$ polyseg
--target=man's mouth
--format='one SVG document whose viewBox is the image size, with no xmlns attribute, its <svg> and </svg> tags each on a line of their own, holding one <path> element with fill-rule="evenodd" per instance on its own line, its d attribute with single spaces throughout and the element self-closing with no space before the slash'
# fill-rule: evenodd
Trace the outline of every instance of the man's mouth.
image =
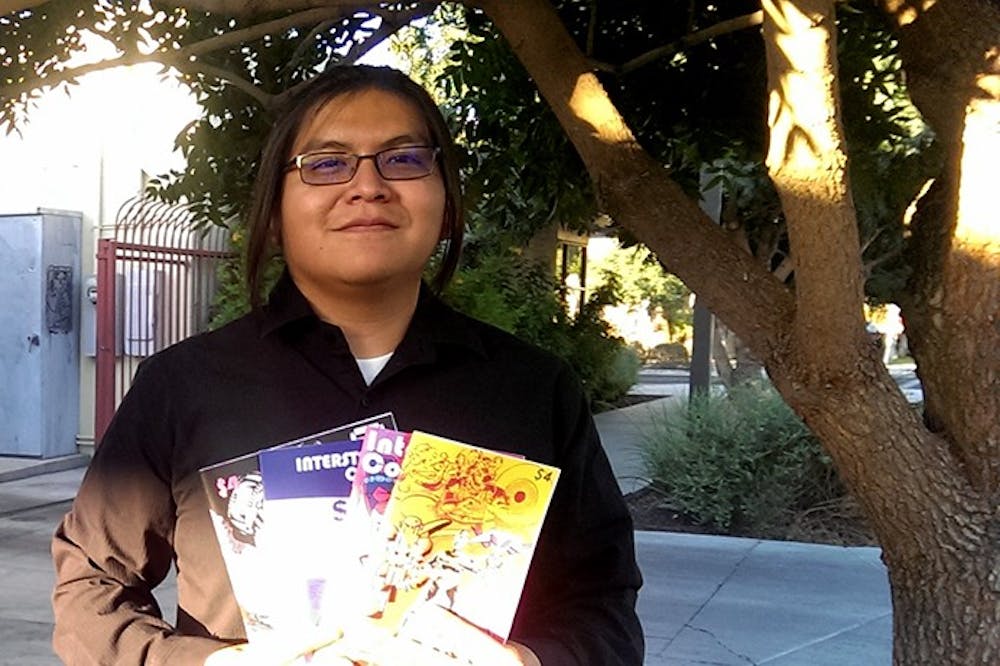
<svg viewBox="0 0 1000 666">
<path fill-rule="evenodd" d="M 363 232 L 388 231 L 396 228 L 396 225 L 384 218 L 379 218 L 357 218 L 338 228 L 338 231 Z"/>
</svg>

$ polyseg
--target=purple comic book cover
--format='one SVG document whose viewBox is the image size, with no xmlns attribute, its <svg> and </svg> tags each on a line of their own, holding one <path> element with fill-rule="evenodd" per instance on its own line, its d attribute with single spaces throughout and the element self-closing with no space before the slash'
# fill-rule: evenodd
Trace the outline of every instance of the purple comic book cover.
<svg viewBox="0 0 1000 666">
<path fill-rule="evenodd" d="M 261 583 L 268 580 L 269 570 L 272 564 L 258 546 L 258 541 L 265 539 L 268 526 L 264 504 L 264 487 L 258 451 L 202 468 L 199 472 L 208 500 L 210 517 L 237 603 L 240 608 L 248 639 L 253 640 L 267 634 L 272 628 L 271 614 L 267 600 L 268 592 Z M 396 428 L 394 416 L 388 412 L 283 443 L 265 450 L 299 447 L 318 441 L 360 440 L 368 426 L 373 424 Z"/>
<path fill-rule="evenodd" d="M 410 433 L 377 426 L 368 426 L 361 441 L 357 470 L 354 477 L 351 500 L 351 511 L 359 511 L 367 522 L 376 526 L 379 517 L 383 515 L 396 479 L 399 475 L 404 454 L 410 438 Z"/>
</svg>

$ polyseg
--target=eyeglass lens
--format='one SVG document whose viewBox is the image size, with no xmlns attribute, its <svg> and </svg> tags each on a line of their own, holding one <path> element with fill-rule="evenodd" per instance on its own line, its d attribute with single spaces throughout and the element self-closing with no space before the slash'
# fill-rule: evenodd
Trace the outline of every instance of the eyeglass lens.
<svg viewBox="0 0 1000 666">
<path fill-rule="evenodd" d="M 433 170 L 435 161 L 436 149 L 423 146 L 413 146 L 386 149 L 370 155 L 359 155 L 335 152 L 306 154 L 299 158 L 299 168 L 303 181 L 310 184 L 331 184 L 348 182 L 353 178 L 362 159 L 372 158 L 381 177 L 388 180 L 403 180 L 420 178 L 429 175 Z"/>
</svg>

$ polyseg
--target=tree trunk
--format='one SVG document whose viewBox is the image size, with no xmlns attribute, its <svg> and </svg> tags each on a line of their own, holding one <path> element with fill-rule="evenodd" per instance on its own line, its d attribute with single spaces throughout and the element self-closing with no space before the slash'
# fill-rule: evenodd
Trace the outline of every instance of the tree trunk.
<svg viewBox="0 0 1000 666">
<path fill-rule="evenodd" d="M 714 329 L 712 339 L 712 359 L 714 363 L 718 377 L 724 386 L 728 388 L 732 387 L 734 383 L 734 368 L 730 361 L 730 353 L 726 338 L 731 335 L 721 322 L 716 318 L 714 325 Z"/>
<path fill-rule="evenodd" d="M 764 371 L 764 367 L 756 358 L 748 347 L 736 335 L 731 335 L 734 352 L 735 362 L 735 366 L 733 374 L 733 380 L 736 384 L 762 380 Z"/>
<path fill-rule="evenodd" d="M 1000 159 L 1000 7 L 985 0 L 955 0 L 928 4 L 925 10 L 894 0 L 881 0 L 882 7 L 898 26 L 908 85 L 913 100 L 932 127 L 945 153 L 945 168 L 918 207 L 912 223 L 913 242 L 907 259 L 915 268 L 901 305 L 907 336 L 924 388 L 926 419 L 929 427 L 951 441 L 971 484 L 1000 502 L 1000 223 L 997 214 L 997 166 Z"/>
<path fill-rule="evenodd" d="M 893 608 L 894 664 L 903 665 L 933 664 L 978 665 L 985 666 L 1000 663 L 1000 652 L 997 648 L 996 628 L 1000 622 L 997 611 L 997 590 L 982 584 L 995 575 L 993 554 L 982 548 L 972 548 L 943 559 L 921 563 L 914 567 L 895 566 L 890 569 Z"/>
<path fill-rule="evenodd" d="M 988 440 L 976 440 L 973 446 L 955 446 L 957 439 L 937 437 L 918 426 L 896 395 L 879 396 L 876 385 L 851 372 L 845 390 L 867 399 L 838 398 L 809 379 L 839 364 L 822 349 L 818 355 L 798 348 L 792 358 L 806 362 L 781 380 L 803 381 L 812 394 L 792 403 L 822 440 L 876 528 L 889 570 L 894 603 L 894 663 L 899 664 L 993 664 L 1000 653 L 1000 596 L 996 504 L 996 445 L 990 455 L 980 456 Z M 796 292 L 800 315 L 820 312 L 818 305 L 838 302 L 860 315 L 861 301 L 848 292 L 860 288 L 861 259 L 843 154 L 843 137 L 839 119 L 832 0 L 765 1 L 764 31 L 771 91 L 769 168 L 783 202 L 796 264 Z M 936 327 L 947 331 L 971 307 L 984 304 L 983 292 L 996 294 L 1000 281 L 995 280 L 972 299 L 955 305 Z M 884 457 L 856 444 L 860 439 L 897 453 L 920 453 L 898 457 L 879 479 L 870 468 Z M 851 250 L 851 256 L 837 254 L 820 268 L 809 264 L 825 256 L 817 242 Z M 827 332 L 849 313 L 835 309 L 832 317 L 817 317 Z M 939 346 L 932 362 L 959 360 Z M 996 409 L 992 410 L 992 425 L 978 429 L 978 435 L 996 434 Z M 966 461 L 976 457 L 986 467 L 969 471 Z M 963 402 L 961 411 L 970 419 L 971 403 Z M 957 394 L 942 402 L 955 409 Z M 880 426 L 891 428 L 884 434 L 869 431 Z M 795 394 L 795 386 L 785 386 L 784 395 Z M 959 375 L 972 366 L 965 362 Z M 967 271 L 970 261 L 959 262 Z M 936 278 L 946 277 L 947 267 Z"/>
<path fill-rule="evenodd" d="M 721 381 L 727 387 L 762 380 L 764 367 L 753 355 L 750 349 L 741 341 L 737 335 L 716 317 L 715 326 L 715 334 L 713 338 L 713 359 Z"/>
<path fill-rule="evenodd" d="M 646 245 L 729 325 L 762 361 L 779 391 L 819 437 L 877 533 L 889 569 L 895 607 L 895 664 L 904 665 L 994 663 L 1000 642 L 1000 521 L 995 492 L 970 484 L 952 440 L 930 433 L 907 403 L 868 342 L 862 314 L 862 266 L 837 107 L 833 2 L 764 2 L 772 103 L 769 163 L 784 204 L 795 265 L 795 295 L 719 231 L 639 147 L 549 4 L 541 0 L 484 0 L 480 3 L 505 35 L 555 113 L 586 164 L 605 210 Z M 995 410 L 991 435 L 980 445 L 997 455 Z M 793 42 L 806 41 L 804 50 L 796 54 Z M 977 347 L 994 356 L 997 347 Z"/>
<path fill-rule="evenodd" d="M 726 232 L 716 224 L 666 174 L 664 168 L 638 145 L 636 140 L 550 4 L 544 0 L 478 0 L 470 3 L 482 7 L 500 30 L 526 68 L 582 158 L 595 187 L 600 205 L 655 253 L 667 269 L 679 276 L 692 291 L 704 297 L 710 310 L 727 322 L 762 358 L 772 355 L 784 342 L 794 306 L 791 293 L 750 255 L 728 240 Z M 716 266 L 726 266 L 730 270 L 718 271 Z M 756 317 L 761 312 L 769 313 L 768 317 Z"/>
<path fill-rule="evenodd" d="M 804 391 L 812 395 L 808 402 L 806 420 L 821 439 L 867 515 L 878 536 L 889 575 L 894 614 L 894 663 L 898 666 L 992 665 L 1000 662 L 997 631 L 1000 626 L 1000 576 L 998 572 L 996 505 L 955 473 L 956 462 L 945 441 L 921 427 L 918 414 L 895 389 L 873 380 L 852 382 L 850 386 L 813 387 Z M 796 391 L 783 376 L 779 388 L 784 393 Z M 908 452 L 912 454 L 899 456 L 891 452 Z M 894 466 L 884 466 L 888 457 Z"/>
</svg>

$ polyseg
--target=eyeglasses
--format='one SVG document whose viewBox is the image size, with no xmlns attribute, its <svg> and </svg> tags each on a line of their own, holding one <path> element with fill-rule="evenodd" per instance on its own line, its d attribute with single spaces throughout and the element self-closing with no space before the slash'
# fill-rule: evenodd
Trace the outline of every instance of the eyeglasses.
<svg viewBox="0 0 1000 666">
<path fill-rule="evenodd" d="M 430 175 L 434 169 L 439 148 L 424 146 L 407 146 L 390 148 L 370 154 L 361 155 L 342 152 L 327 152 L 323 151 L 306 153 L 295 156 L 285 166 L 286 172 L 294 168 L 298 169 L 302 181 L 307 184 L 316 185 L 343 184 L 351 181 L 356 174 L 362 159 L 372 159 L 379 175 L 386 180 L 407 180 L 418 179 Z"/>
</svg>

